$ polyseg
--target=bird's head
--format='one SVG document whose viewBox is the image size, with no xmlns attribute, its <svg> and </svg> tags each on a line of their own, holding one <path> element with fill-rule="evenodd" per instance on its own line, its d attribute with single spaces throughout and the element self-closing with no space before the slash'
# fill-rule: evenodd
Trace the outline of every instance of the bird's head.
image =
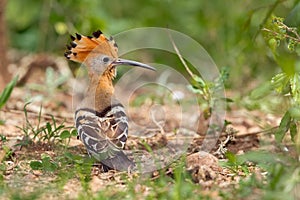
<svg viewBox="0 0 300 200">
<path fill-rule="evenodd" d="M 106 38 L 100 30 L 99 30 L 95 32 L 94 31 L 93 36 L 84 36 L 76 33 L 75 37 L 71 35 L 72 42 L 67 46 L 67 50 L 64 55 L 68 59 L 81 63 L 85 64 L 89 69 L 90 73 L 98 75 L 98 76 L 103 74 L 108 71 L 112 71 L 115 72 L 115 66 L 126 65 L 140 67 L 152 70 L 156 69 L 146 64 L 135 61 L 118 58 L 118 47 L 116 43 L 112 37 Z"/>
</svg>

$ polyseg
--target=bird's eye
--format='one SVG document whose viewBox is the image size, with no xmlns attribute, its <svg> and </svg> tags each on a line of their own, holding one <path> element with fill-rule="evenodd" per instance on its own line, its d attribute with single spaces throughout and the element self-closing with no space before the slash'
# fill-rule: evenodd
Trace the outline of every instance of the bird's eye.
<svg viewBox="0 0 300 200">
<path fill-rule="evenodd" d="M 107 63 L 109 61 L 109 57 L 103 57 L 103 59 L 102 59 L 104 63 Z"/>
</svg>

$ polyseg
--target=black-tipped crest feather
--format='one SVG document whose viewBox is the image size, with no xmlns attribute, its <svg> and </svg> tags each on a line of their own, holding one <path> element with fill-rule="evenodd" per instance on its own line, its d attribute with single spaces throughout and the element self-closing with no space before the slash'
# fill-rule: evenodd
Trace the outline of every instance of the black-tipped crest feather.
<svg viewBox="0 0 300 200">
<path fill-rule="evenodd" d="M 81 40 L 81 36 L 82 37 L 80 34 L 76 33 L 76 36 L 77 40 Z"/>
<path fill-rule="evenodd" d="M 102 34 L 102 31 L 98 30 L 94 32 L 93 35 L 96 39 L 97 38 Z"/>
</svg>

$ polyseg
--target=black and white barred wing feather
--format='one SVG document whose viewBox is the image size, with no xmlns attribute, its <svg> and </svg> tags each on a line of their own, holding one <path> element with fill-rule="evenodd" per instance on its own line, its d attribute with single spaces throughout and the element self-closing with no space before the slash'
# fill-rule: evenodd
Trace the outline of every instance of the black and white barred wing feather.
<svg viewBox="0 0 300 200">
<path fill-rule="evenodd" d="M 122 150 L 124 147 L 127 139 L 128 133 L 128 122 L 123 106 L 120 104 L 116 104 L 118 105 L 110 106 L 103 111 L 102 112 L 98 112 L 88 108 L 84 108 L 77 110 L 75 115 L 76 123 L 76 127 L 78 131 L 78 135 L 86 147 L 89 154 L 95 158 L 99 161 L 104 165 L 105 169 L 114 169 L 122 171 L 127 170 L 130 168 L 134 167 L 134 163 L 126 156 Z"/>
</svg>

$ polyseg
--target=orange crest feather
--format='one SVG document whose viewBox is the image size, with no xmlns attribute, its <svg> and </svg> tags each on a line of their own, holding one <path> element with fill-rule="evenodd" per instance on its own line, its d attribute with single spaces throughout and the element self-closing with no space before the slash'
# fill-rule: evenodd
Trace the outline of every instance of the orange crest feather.
<svg viewBox="0 0 300 200">
<path fill-rule="evenodd" d="M 108 38 L 106 38 L 100 30 L 97 30 L 97 31 L 93 33 L 93 37 L 89 36 L 84 36 L 77 33 L 76 32 L 76 37 L 75 37 L 71 35 L 72 40 L 70 44 L 71 45 L 67 45 L 67 49 L 69 49 L 64 54 L 66 58 L 77 62 L 84 63 L 87 58 L 90 57 L 101 54 L 116 58 L 117 57 L 118 47 L 112 37 Z"/>
</svg>

